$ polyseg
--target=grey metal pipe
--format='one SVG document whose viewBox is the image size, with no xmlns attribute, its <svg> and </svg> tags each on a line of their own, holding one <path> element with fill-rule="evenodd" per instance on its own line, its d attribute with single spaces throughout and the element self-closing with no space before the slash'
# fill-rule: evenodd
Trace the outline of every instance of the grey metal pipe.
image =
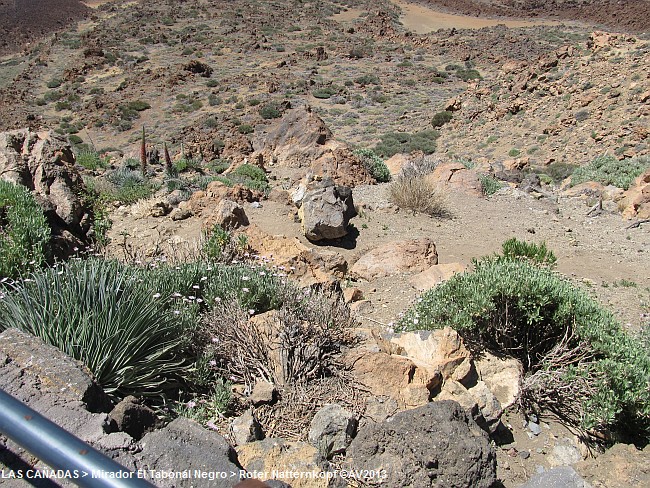
<svg viewBox="0 0 650 488">
<path fill-rule="evenodd" d="M 102 488 L 150 488 L 155 486 L 90 446 L 13 397 L 0 388 L 0 432 L 2 433 L 55 470 L 69 471 L 72 475 L 68 480 L 81 487 Z"/>
</svg>

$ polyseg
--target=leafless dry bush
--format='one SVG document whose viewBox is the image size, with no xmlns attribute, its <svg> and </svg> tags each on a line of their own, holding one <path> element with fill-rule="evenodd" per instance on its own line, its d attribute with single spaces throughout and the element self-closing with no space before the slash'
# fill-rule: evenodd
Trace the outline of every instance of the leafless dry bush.
<svg viewBox="0 0 650 488">
<path fill-rule="evenodd" d="M 583 341 L 576 343 L 573 337 L 567 332 L 561 341 L 542 358 L 535 372 L 526 376 L 523 380 L 519 402 L 526 411 L 546 411 L 551 412 L 569 425 L 578 426 L 585 417 L 586 413 L 584 409 L 588 399 L 597 393 L 599 384 L 606 380 L 604 374 L 597 372 L 593 366 L 593 351 L 589 344 Z M 584 438 L 588 433 L 580 431 Z"/>
<path fill-rule="evenodd" d="M 389 200 L 400 208 L 410 210 L 414 213 L 421 212 L 436 217 L 444 218 L 451 216 L 447 206 L 447 201 L 446 194 L 436 187 L 428 180 L 422 177 L 398 177 L 388 186 Z"/>
<path fill-rule="evenodd" d="M 260 379 L 280 385 L 309 381 L 335 375 L 340 369 L 337 357 L 342 345 L 352 342 L 348 329 L 354 322 L 346 305 L 339 299 L 320 292 L 301 290 L 288 284 L 278 290 L 281 305 L 279 309 L 252 317 L 236 302 L 220 303 L 206 318 L 203 325 L 203 335 L 210 351 L 215 359 L 220 373 L 227 377 L 250 386 Z"/>
</svg>

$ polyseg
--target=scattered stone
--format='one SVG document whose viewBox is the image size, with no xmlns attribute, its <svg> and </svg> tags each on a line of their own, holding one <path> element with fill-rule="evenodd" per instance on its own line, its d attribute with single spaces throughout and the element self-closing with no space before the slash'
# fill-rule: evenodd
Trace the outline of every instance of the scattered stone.
<svg viewBox="0 0 650 488">
<path fill-rule="evenodd" d="M 146 433 L 153 430 L 156 426 L 158 422 L 155 412 L 147 406 L 142 404 L 138 399 L 133 396 L 128 396 L 119 402 L 109 414 L 111 420 L 119 431 L 127 433 L 135 439 L 139 439 Z"/>
<path fill-rule="evenodd" d="M 337 404 L 329 404 L 320 409 L 315 415 L 311 423 L 308 438 L 310 444 L 317 448 L 322 457 L 326 459 L 331 459 L 335 454 L 343 454 L 356 434 L 358 422 L 354 414 L 346 410 Z"/>
<path fill-rule="evenodd" d="M 363 297 L 363 293 L 361 289 L 354 287 L 350 287 L 352 288 L 347 288 L 343 290 L 343 296 L 345 303 L 350 303 L 360 301 Z"/>
<path fill-rule="evenodd" d="M 520 394 L 523 377 L 523 366 L 519 360 L 512 358 L 503 358 L 497 357 L 486 351 L 474 363 L 477 371 L 480 378 L 486 385 L 498 401 L 503 409 L 508 408 L 516 402 Z M 534 422 L 537 421 L 531 415 L 530 420 Z"/>
<path fill-rule="evenodd" d="M 530 456 L 530 452 L 528 451 L 519 451 L 518 454 L 522 459 L 528 459 Z"/>
<path fill-rule="evenodd" d="M 350 304 L 350 309 L 354 314 L 363 316 L 364 315 L 368 315 L 374 313 L 374 307 L 373 303 L 369 300 L 364 299 Z"/>
<path fill-rule="evenodd" d="M 535 436 L 538 436 L 542 432 L 539 424 L 534 422 L 528 422 L 527 428 L 528 428 L 531 433 Z"/>
<path fill-rule="evenodd" d="M 274 384 L 262 380 L 256 382 L 250 397 L 251 402 L 254 406 L 258 406 L 266 404 L 273 404 L 277 399 L 277 389 Z"/>
<path fill-rule="evenodd" d="M 149 212 L 152 217 L 162 217 L 169 214 L 172 209 L 171 205 L 165 200 L 159 200 L 152 203 Z"/>
<path fill-rule="evenodd" d="M 264 434 L 261 425 L 251 410 L 249 409 L 243 414 L 232 421 L 230 425 L 231 434 L 233 439 L 237 445 L 241 445 L 258 440 L 264 439 Z"/>
<path fill-rule="evenodd" d="M 366 426 L 352 442 L 347 452 L 346 464 L 358 470 L 385 470 L 389 486 L 400 487 L 410 486 L 415 487 L 435 486 L 489 488 L 496 482 L 496 455 L 487 436 L 455 401 L 431 402 L 416 409 L 401 412 L 379 424 Z"/>
<path fill-rule="evenodd" d="M 190 210 L 186 209 L 178 208 L 176 208 L 172 210 L 170 214 L 170 218 L 174 221 L 179 221 L 184 220 L 192 216 L 193 214 Z"/>
<path fill-rule="evenodd" d="M 617 443 L 602 454 L 577 463 L 573 465 L 580 475 L 595 486 L 622 488 L 634 488 L 646 486 L 650 486 L 650 444 L 641 450 L 632 445 Z"/>
<path fill-rule="evenodd" d="M 579 476 L 573 468 L 569 467 L 557 467 L 537 474 L 519 488 L 591 488 L 591 485 Z"/>
<path fill-rule="evenodd" d="M 568 440 L 569 442 L 553 446 L 549 459 L 549 463 L 553 466 L 561 466 L 572 465 L 584 459 L 579 448 L 574 445 Z"/>
</svg>

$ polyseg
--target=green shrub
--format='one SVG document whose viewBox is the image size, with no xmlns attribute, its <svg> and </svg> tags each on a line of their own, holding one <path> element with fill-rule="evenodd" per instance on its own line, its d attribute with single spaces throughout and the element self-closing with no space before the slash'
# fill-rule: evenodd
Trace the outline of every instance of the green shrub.
<svg viewBox="0 0 650 488">
<path fill-rule="evenodd" d="M 174 313 L 169 295 L 156 296 L 158 289 L 141 282 L 139 271 L 113 261 L 93 260 L 86 261 L 74 260 L 57 269 L 48 269 L 33 275 L 30 282 L 23 282 L 0 303 L 0 329 L 14 327 L 33 334 L 87 365 L 107 393 L 116 398 L 131 394 L 148 397 L 162 397 L 167 391 L 177 389 L 191 370 L 192 363 L 189 357 L 187 333 L 191 328 L 191 315 L 187 313 Z"/>
<path fill-rule="evenodd" d="M 497 178 L 491 175 L 485 174 L 479 174 L 478 176 L 481 186 L 482 191 L 484 195 L 488 196 L 492 195 L 498 191 L 503 185 Z"/>
<path fill-rule="evenodd" d="M 201 167 L 200 161 L 192 159 L 182 158 L 173 163 L 173 167 L 176 172 L 179 173 L 190 170 L 195 170 Z"/>
<path fill-rule="evenodd" d="M 554 181 L 552 182 L 558 183 L 562 181 L 573 174 L 577 167 L 577 166 L 570 164 L 559 162 L 554 162 L 540 170 L 540 174 L 544 174 L 550 177 Z"/>
<path fill-rule="evenodd" d="M 49 245 L 51 232 L 41 208 L 36 202 L 30 191 L 25 187 L 0 180 L 0 278 L 14 278 L 44 264 L 50 253 Z"/>
<path fill-rule="evenodd" d="M 239 133 L 244 134 L 249 134 L 254 132 L 254 128 L 250 125 L 248 124 L 240 124 L 238 128 Z"/>
<path fill-rule="evenodd" d="M 360 158 L 365 168 L 377 182 L 386 182 L 390 181 L 391 176 L 388 168 L 382 159 L 369 149 L 359 149 L 354 151 L 355 155 Z"/>
<path fill-rule="evenodd" d="M 132 110 L 134 110 L 138 112 L 146 110 L 151 108 L 150 104 L 141 100 L 134 100 L 136 101 L 132 101 L 128 102 L 127 107 Z"/>
<path fill-rule="evenodd" d="M 573 173 L 571 179 L 571 184 L 574 185 L 588 181 L 593 181 L 598 182 L 604 185 L 612 185 L 627 190 L 637 176 L 643 173 L 650 165 L 650 157 L 642 156 L 629 159 L 619 160 L 613 156 L 606 155 L 595 158 L 589 165 L 577 168 Z"/>
<path fill-rule="evenodd" d="M 540 266 L 546 266 L 551 268 L 555 266 L 557 259 L 552 251 L 548 249 L 545 242 L 538 244 L 521 241 L 515 238 L 511 238 L 502 244 L 502 253 L 506 258 L 527 260 L 533 264 Z"/>
<path fill-rule="evenodd" d="M 99 155 L 96 151 L 88 150 L 80 150 L 76 155 L 76 162 L 83 167 L 90 170 L 96 170 L 100 168 L 107 168 L 107 162 L 99 156 Z"/>
<path fill-rule="evenodd" d="M 56 79 L 56 78 L 47 82 L 46 86 L 51 89 L 57 88 L 61 86 L 63 82 L 60 79 Z"/>
<path fill-rule="evenodd" d="M 124 167 L 107 174 L 106 178 L 113 186 L 112 190 L 107 193 L 106 197 L 114 201 L 119 201 L 125 204 L 131 204 L 141 199 L 148 198 L 157 188 L 143 177 L 140 171 L 135 170 Z"/>
<path fill-rule="evenodd" d="M 355 79 L 354 82 L 362 86 L 371 85 L 378 85 L 380 84 L 380 80 L 378 76 L 374 74 L 366 74 Z"/>
<path fill-rule="evenodd" d="M 434 128 L 440 127 L 442 126 L 451 120 L 453 116 L 452 112 L 448 111 L 443 111 L 436 113 L 433 117 L 431 122 Z"/>
<path fill-rule="evenodd" d="M 278 105 L 274 103 L 270 103 L 261 108 L 259 112 L 263 119 L 273 119 L 281 117 L 282 114 Z"/>
<path fill-rule="evenodd" d="M 425 293 L 417 304 L 407 312 L 398 325 L 400 330 L 431 329 L 449 326 L 457 330 L 474 350 L 484 349 L 518 358 L 524 366 L 523 402 L 530 407 L 549 409 L 574 425 L 601 431 L 610 429 L 631 435 L 637 440 L 647 443 L 650 439 L 650 356 L 637 342 L 623 332 L 613 316 L 583 291 L 546 267 L 538 267 L 525 260 L 493 256 L 474 262 L 475 271 L 456 275 L 446 282 Z"/>
<path fill-rule="evenodd" d="M 412 133 L 394 132 L 385 134 L 380 137 L 381 141 L 375 148 L 374 152 L 381 157 L 388 158 L 398 153 L 410 153 L 414 151 L 421 151 L 426 154 L 430 154 L 434 152 L 436 147 L 436 140 L 438 136 L 438 132 L 434 130 L 429 130 Z"/>
<path fill-rule="evenodd" d="M 337 94 L 338 92 L 339 91 L 332 87 L 326 87 L 322 88 L 316 89 L 312 91 L 312 95 L 316 98 L 321 99 L 328 99 Z"/>
<path fill-rule="evenodd" d="M 468 81 L 476 79 L 482 79 L 482 77 L 478 71 L 474 69 L 461 69 L 463 68 L 456 70 L 456 74 L 460 79 L 464 81 Z"/>
<path fill-rule="evenodd" d="M 226 170 L 231 166 L 231 162 L 227 160 L 215 159 L 217 160 L 210 161 L 207 165 L 207 170 L 217 173 L 222 173 Z"/>
<path fill-rule="evenodd" d="M 519 156 L 521 153 L 521 151 L 520 150 L 516 148 L 512 148 L 508 153 L 508 156 L 515 158 Z"/>
<path fill-rule="evenodd" d="M 265 171 L 261 168 L 257 166 L 249 164 L 242 164 L 236 168 L 230 175 L 237 175 L 245 177 L 249 179 L 258 181 L 262 181 L 267 182 L 267 177 Z"/>
</svg>

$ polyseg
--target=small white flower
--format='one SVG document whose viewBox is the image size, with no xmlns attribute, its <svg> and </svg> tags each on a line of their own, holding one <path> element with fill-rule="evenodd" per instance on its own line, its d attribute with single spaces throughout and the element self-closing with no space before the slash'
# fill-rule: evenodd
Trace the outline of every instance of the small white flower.
<svg viewBox="0 0 650 488">
<path fill-rule="evenodd" d="M 176 315 L 179 315 L 180 313 L 180 311 L 178 310 L 174 310 L 174 312 L 172 312 Z"/>
<path fill-rule="evenodd" d="M 191 409 L 195 407 L 198 404 L 195 401 L 191 400 L 186 403 L 187 408 Z"/>
<path fill-rule="evenodd" d="M 417 325 L 419 323 L 419 319 L 418 318 L 414 318 L 413 320 L 413 324 Z"/>
<path fill-rule="evenodd" d="M 159 293 L 155 293 L 153 296 L 154 299 L 160 298 L 161 296 L 161 294 Z"/>
<path fill-rule="evenodd" d="M 219 297 L 215 297 L 215 302 L 220 302 L 221 300 L 221 298 Z"/>
<path fill-rule="evenodd" d="M 208 277 L 207 279 L 207 276 L 202 276 L 204 277 L 201 277 L 200 281 L 207 281 Z"/>
<path fill-rule="evenodd" d="M 182 295 L 178 292 L 174 292 L 172 295 L 172 297 L 177 298 L 181 297 Z"/>
<path fill-rule="evenodd" d="M 250 277 L 246 276 L 242 276 L 242 281 L 249 281 L 250 279 Z"/>
<path fill-rule="evenodd" d="M 254 315 L 255 314 L 255 310 L 253 309 L 249 309 L 248 312 L 250 315 Z"/>
<path fill-rule="evenodd" d="M 188 296 L 188 299 L 191 300 L 195 300 L 196 298 L 197 297 L 190 295 L 192 296 Z"/>
<path fill-rule="evenodd" d="M 250 290 L 247 288 L 242 288 L 242 289 L 241 291 L 245 293 L 248 293 Z"/>
<path fill-rule="evenodd" d="M 210 366 L 212 367 L 216 366 L 217 363 L 216 360 L 210 360 L 209 363 Z"/>
<path fill-rule="evenodd" d="M 197 303 L 202 303 L 203 301 L 203 299 L 199 298 L 196 299 Z"/>
<path fill-rule="evenodd" d="M 219 339 L 216 337 L 212 337 L 211 340 L 214 344 L 215 343 L 219 342 Z"/>
</svg>

